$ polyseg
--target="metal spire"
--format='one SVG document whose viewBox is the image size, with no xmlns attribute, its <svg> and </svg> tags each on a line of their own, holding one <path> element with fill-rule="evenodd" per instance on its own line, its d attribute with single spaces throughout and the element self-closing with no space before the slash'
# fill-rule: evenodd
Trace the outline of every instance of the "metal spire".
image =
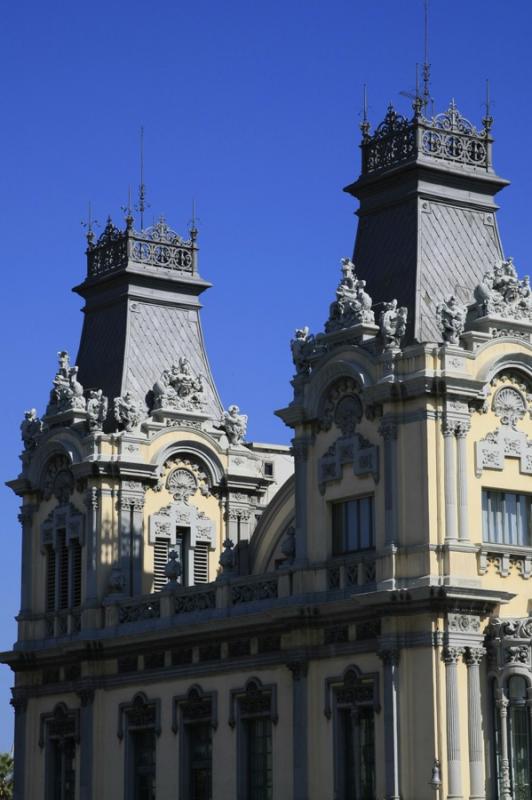
<svg viewBox="0 0 532 800">
<path fill-rule="evenodd" d="M 424 53 L 423 76 L 423 105 L 426 111 L 430 100 L 430 68 L 431 66 L 429 62 L 429 40 L 428 33 L 429 29 L 428 25 L 429 11 L 429 0 L 424 0 Z"/>
<path fill-rule="evenodd" d="M 486 110 L 485 115 L 482 120 L 483 125 L 486 132 L 489 132 L 493 124 L 493 117 L 491 114 L 491 109 L 490 86 L 489 79 L 486 79 L 486 91 L 485 108 Z"/>
<path fill-rule="evenodd" d="M 134 219 L 132 214 L 131 197 L 131 187 L 129 184 L 128 189 L 128 196 L 127 205 L 120 208 L 125 213 L 125 217 L 126 225 L 127 230 L 131 230 L 133 227 L 133 223 Z"/>
<path fill-rule="evenodd" d="M 92 204 L 90 200 L 88 203 L 88 216 L 87 221 L 82 221 L 82 225 L 86 230 L 86 236 L 89 248 L 94 245 L 94 227 L 98 225 L 98 221 L 92 218 Z"/>
<path fill-rule="evenodd" d="M 367 85 L 368 84 L 364 83 L 363 88 L 363 112 L 362 124 L 361 122 L 360 127 L 364 140 L 369 135 L 370 125 L 368 118 L 368 106 Z"/>
<path fill-rule="evenodd" d="M 198 231 L 197 226 L 198 219 L 196 215 L 196 205 L 194 197 L 192 200 L 192 216 L 189 222 L 190 227 L 189 230 L 191 241 L 194 242 L 196 241 L 198 235 Z"/>
<path fill-rule="evenodd" d="M 140 225 L 141 231 L 144 227 L 144 212 L 149 205 L 146 201 L 146 189 L 144 181 L 144 127 L 142 125 L 140 131 L 140 174 L 139 197 L 138 206 L 137 204 L 136 209 L 140 214 Z"/>
</svg>

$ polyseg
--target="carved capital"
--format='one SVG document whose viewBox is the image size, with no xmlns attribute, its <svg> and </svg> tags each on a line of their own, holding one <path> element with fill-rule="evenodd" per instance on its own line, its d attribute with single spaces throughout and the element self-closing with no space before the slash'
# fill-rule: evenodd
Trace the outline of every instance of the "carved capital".
<svg viewBox="0 0 532 800">
<path fill-rule="evenodd" d="M 398 426 L 396 423 L 389 420 L 382 420 L 379 427 L 379 432 L 382 437 L 385 441 L 393 440 L 397 440 L 398 430 Z"/>
<path fill-rule="evenodd" d="M 84 688 L 77 693 L 80 700 L 81 707 L 84 708 L 93 704 L 95 693 L 94 689 L 88 688 Z"/>
<path fill-rule="evenodd" d="M 400 656 L 400 652 L 398 648 L 389 648 L 387 649 L 383 649 L 378 652 L 378 655 L 382 662 L 386 666 L 396 666 L 399 664 Z"/>
<path fill-rule="evenodd" d="M 16 715 L 26 712 L 28 700 L 27 695 L 18 693 L 15 689 L 12 698 L 10 699 L 10 703 L 14 709 Z"/>
<path fill-rule="evenodd" d="M 37 508 L 36 504 L 24 504 L 20 507 L 20 511 L 18 517 L 19 522 L 23 525 L 29 524 L 33 521 L 33 516 Z"/>
<path fill-rule="evenodd" d="M 286 666 L 292 673 L 292 677 L 294 681 L 299 681 L 308 674 L 308 662 L 304 660 L 296 660 L 287 662 Z"/>
<path fill-rule="evenodd" d="M 306 462 L 308 458 L 309 448 L 310 443 L 308 439 L 304 438 L 294 438 L 292 441 L 291 452 L 296 462 Z"/>
<path fill-rule="evenodd" d="M 450 665 L 457 664 L 461 659 L 464 653 L 464 648 L 460 647 L 448 646 L 443 650 L 442 657 L 446 665 Z"/>
<path fill-rule="evenodd" d="M 85 497 L 85 504 L 88 509 L 95 511 L 98 509 L 99 501 L 99 491 L 97 487 L 92 487 L 87 490 Z"/>
<path fill-rule="evenodd" d="M 468 667 L 479 666 L 486 653 L 485 648 L 481 647 L 468 647 L 465 652 L 464 659 Z"/>
<path fill-rule="evenodd" d="M 461 420 L 456 423 L 455 428 L 455 434 L 457 438 L 466 438 L 468 433 L 470 429 L 470 420 Z"/>
</svg>

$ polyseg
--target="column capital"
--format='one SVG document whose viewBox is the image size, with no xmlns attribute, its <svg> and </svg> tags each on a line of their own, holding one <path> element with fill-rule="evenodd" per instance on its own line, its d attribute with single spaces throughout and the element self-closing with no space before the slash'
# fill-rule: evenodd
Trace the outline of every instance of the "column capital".
<svg viewBox="0 0 532 800">
<path fill-rule="evenodd" d="M 458 439 L 466 438 L 471 426 L 469 420 L 461 420 L 455 423 L 455 434 Z"/>
<path fill-rule="evenodd" d="M 464 656 L 464 660 L 468 667 L 479 666 L 482 660 L 486 654 L 486 649 L 483 647 L 467 647 Z"/>
<path fill-rule="evenodd" d="M 297 436 L 292 439 L 291 446 L 291 452 L 296 462 L 306 462 L 308 458 L 309 448 L 312 443 L 312 438 L 309 436 Z"/>
<path fill-rule="evenodd" d="M 496 706 L 500 709 L 501 718 L 506 717 L 507 713 L 507 709 L 509 704 L 509 701 L 504 690 L 505 689 L 496 689 L 495 694 L 495 698 Z"/>
<path fill-rule="evenodd" d="M 293 680 L 298 681 L 307 676 L 308 672 L 308 661 L 302 659 L 291 661 L 286 663 L 287 668 L 291 671 Z"/>
<path fill-rule="evenodd" d="M 16 715 L 20 714 L 25 712 L 27 708 L 28 699 L 26 694 L 21 694 L 17 691 L 13 690 L 14 692 L 12 698 L 10 699 L 10 703 L 14 709 Z"/>
<path fill-rule="evenodd" d="M 442 653 L 442 658 L 446 665 L 457 664 L 461 659 L 464 653 L 464 647 L 446 646 Z"/>
<path fill-rule="evenodd" d="M 378 655 L 382 662 L 386 666 L 398 666 L 400 658 L 400 650 L 397 648 L 386 648 L 379 651 Z"/>
<path fill-rule="evenodd" d="M 393 440 L 397 440 L 398 430 L 398 426 L 396 422 L 392 420 L 388 419 L 383 419 L 380 424 L 378 429 L 381 436 L 385 441 Z"/>
<path fill-rule="evenodd" d="M 95 692 L 96 691 L 92 688 L 87 687 L 82 689 L 77 692 L 82 708 L 92 705 L 94 700 Z"/>
</svg>

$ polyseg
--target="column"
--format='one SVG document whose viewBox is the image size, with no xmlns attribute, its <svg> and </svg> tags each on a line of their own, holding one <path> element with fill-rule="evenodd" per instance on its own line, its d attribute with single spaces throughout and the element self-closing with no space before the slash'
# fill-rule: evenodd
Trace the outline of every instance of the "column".
<svg viewBox="0 0 532 800">
<path fill-rule="evenodd" d="M 25 795 L 26 729 L 27 707 L 27 698 L 14 693 L 10 702 L 14 708 L 15 714 L 14 747 L 14 785 L 13 800 L 24 800 Z"/>
<path fill-rule="evenodd" d="M 446 543 L 457 541 L 456 497 L 455 445 L 455 437 L 454 424 L 447 422 L 443 425 L 444 445 L 444 480 L 445 502 L 445 539 Z"/>
<path fill-rule="evenodd" d="M 499 721 L 501 740 L 500 775 L 499 774 L 501 796 L 499 800 L 512 800 L 510 777 L 508 742 L 508 732 L 507 711 L 509 702 L 503 689 L 496 689 L 496 704 L 499 715 Z"/>
<path fill-rule="evenodd" d="M 92 800 L 93 752 L 93 712 L 94 690 L 90 689 L 83 689 L 78 693 L 81 705 L 80 714 L 80 800 Z"/>
<path fill-rule="evenodd" d="M 463 800 L 461 774 L 460 730 L 458 680 L 457 666 L 463 654 L 463 649 L 458 647 L 446 647 L 443 656 L 446 667 L 446 702 L 447 736 L 448 784 L 448 800 Z"/>
<path fill-rule="evenodd" d="M 307 506 L 308 500 L 307 489 L 308 451 L 310 442 L 310 438 L 306 436 L 298 436 L 292 440 L 292 453 L 294 457 L 295 465 L 295 538 L 296 545 L 295 560 L 297 564 L 305 564 L 308 556 L 307 549 Z"/>
<path fill-rule="evenodd" d="M 88 607 L 94 606 L 97 602 L 97 565 L 98 543 L 98 520 L 99 498 L 99 491 L 95 486 L 88 489 L 85 498 L 85 503 L 87 510 L 86 539 L 86 579 L 85 583 L 86 589 L 84 605 Z"/>
<path fill-rule="evenodd" d="M 480 684 L 480 664 L 485 653 L 485 649 L 481 647 L 467 648 L 465 659 L 467 665 L 468 679 L 468 730 L 469 752 L 470 796 L 470 800 L 485 800 L 485 780 L 483 755 L 484 751 L 484 743 L 482 731 L 481 697 Z"/>
<path fill-rule="evenodd" d="M 378 652 L 383 664 L 383 718 L 385 737 L 385 785 L 386 791 L 385 796 L 386 800 L 400 800 L 399 759 L 399 726 L 398 703 L 398 677 L 399 649 L 389 649 Z"/>
<path fill-rule="evenodd" d="M 380 426 L 379 431 L 384 440 L 384 479 L 385 501 L 385 545 L 397 544 L 397 516 L 398 512 L 397 503 L 397 425 L 393 422 L 383 420 Z"/>
<path fill-rule="evenodd" d="M 458 501 L 458 535 L 460 541 L 469 541 L 468 506 L 468 486 L 467 447 L 467 435 L 470 427 L 469 420 L 457 423 L 456 428 L 457 452 L 457 479 Z"/>
<path fill-rule="evenodd" d="M 308 681 L 307 677 L 309 664 L 305 661 L 297 661 L 286 664 L 292 673 L 292 722 L 293 750 L 293 800 L 308 800 Z"/>
<path fill-rule="evenodd" d="M 125 592 L 132 596 L 142 594 L 143 544 L 143 528 L 144 486 L 138 481 L 124 481 L 120 490 L 119 511 L 120 551 L 120 563 L 125 580 Z"/>
<path fill-rule="evenodd" d="M 32 504 L 25 504 L 21 506 L 18 518 L 22 526 L 22 543 L 21 566 L 21 590 L 20 615 L 29 614 L 32 609 L 33 549 L 32 540 L 33 516 L 37 506 Z"/>
</svg>

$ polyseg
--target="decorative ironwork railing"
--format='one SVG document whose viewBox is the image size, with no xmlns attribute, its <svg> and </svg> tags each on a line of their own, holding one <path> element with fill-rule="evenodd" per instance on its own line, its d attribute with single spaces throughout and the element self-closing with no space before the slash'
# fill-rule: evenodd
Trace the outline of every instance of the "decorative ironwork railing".
<svg viewBox="0 0 532 800">
<path fill-rule="evenodd" d="M 129 224 L 125 231 L 119 230 L 109 218 L 103 232 L 96 242 L 90 240 L 87 252 L 88 262 L 88 277 L 95 277 L 124 268 L 129 261 L 148 266 L 160 267 L 184 274 L 194 274 L 194 255 L 195 249 L 194 240 L 184 240 L 168 226 L 162 216 L 158 223 L 137 233 Z"/>
<path fill-rule="evenodd" d="M 174 605 L 173 610 L 175 614 L 189 613 L 208 610 L 216 607 L 216 593 L 214 588 L 210 589 L 202 589 L 200 592 L 192 588 L 185 588 L 182 593 L 176 593 L 174 596 Z"/>
<path fill-rule="evenodd" d="M 265 579 L 261 575 L 261 579 L 248 580 L 232 585 L 231 590 L 231 601 L 233 605 L 238 605 L 243 603 L 254 602 L 277 598 L 278 594 L 278 583 L 277 576 Z"/>
<path fill-rule="evenodd" d="M 376 579 L 376 557 L 374 552 L 358 553 L 346 556 L 342 558 L 338 558 L 328 564 L 327 569 L 327 588 L 331 590 L 348 589 L 360 587 L 366 587 L 374 583 Z"/>
<path fill-rule="evenodd" d="M 152 595 L 146 595 L 142 600 L 124 604 L 119 607 L 119 623 L 121 624 L 141 621 L 145 620 L 156 619 L 160 617 L 160 600 Z"/>
<path fill-rule="evenodd" d="M 361 145 L 363 155 L 362 174 L 370 174 L 415 158 L 420 155 L 488 170 L 491 166 L 491 148 L 492 140 L 490 133 L 492 118 L 486 117 L 483 121 L 484 127 L 479 131 L 460 113 L 453 100 L 448 110 L 429 119 L 416 111 L 413 118 L 409 119 L 397 113 L 391 104 L 383 121 L 370 136 L 368 132 L 369 124 L 365 123 L 366 127 Z"/>
</svg>

